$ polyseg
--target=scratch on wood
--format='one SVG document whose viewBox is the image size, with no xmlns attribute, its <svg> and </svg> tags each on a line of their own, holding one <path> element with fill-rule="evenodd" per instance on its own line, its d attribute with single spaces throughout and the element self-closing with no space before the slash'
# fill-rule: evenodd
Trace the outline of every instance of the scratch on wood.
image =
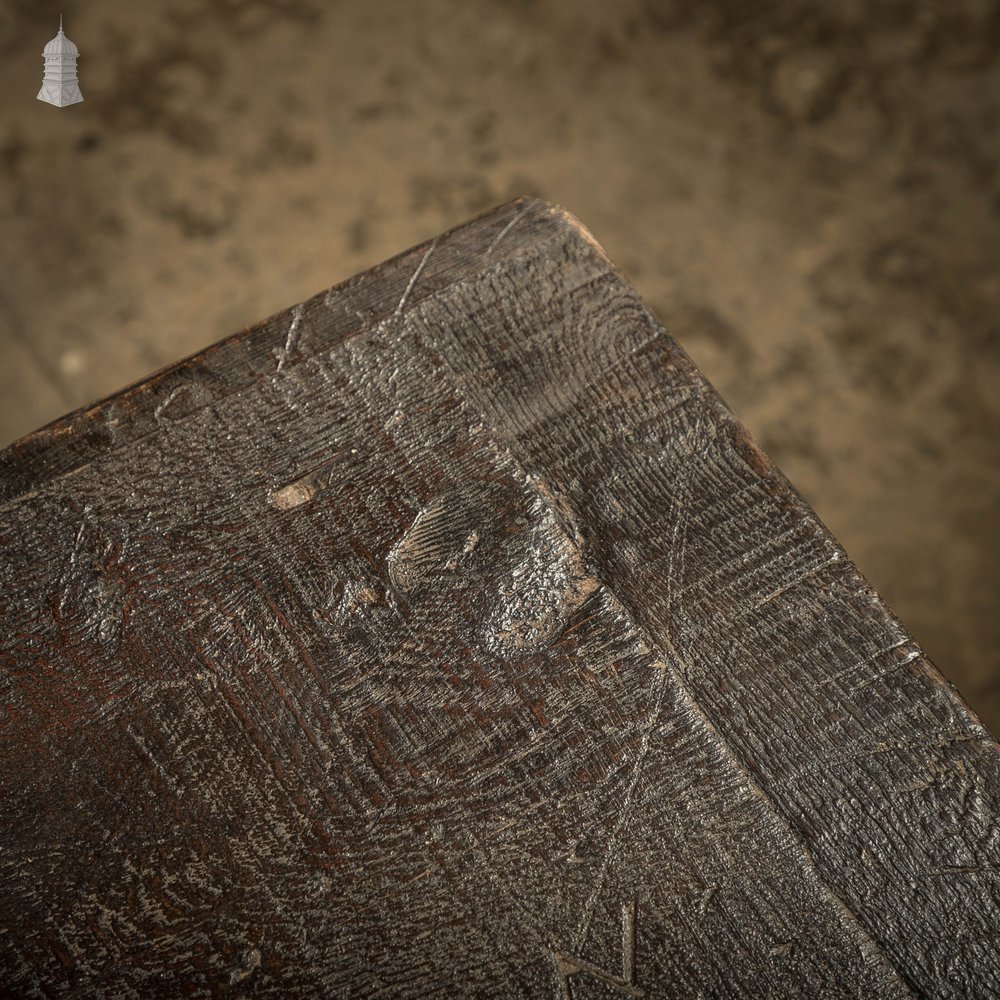
<svg viewBox="0 0 1000 1000">
<path fill-rule="evenodd" d="M 429 246 L 415 269 L 398 303 L 393 315 L 393 319 L 397 319 L 402 315 L 405 304 L 412 292 L 422 272 L 431 256 L 438 244 L 438 240 L 436 238 Z"/>
<path fill-rule="evenodd" d="M 138 748 L 149 765 L 160 777 L 168 788 L 180 798 L 186 794 L 186 790 L 162 763 L 160 754 L 150 748 L 130 723 L 126 728 L 127 734 Z"/>
<path fill-rule="evenodd" d="M 635 984 L 636 906 L 635 899 L 623 904 L 623 927 L 622 931 L 623 949 L 623 980 L 630 984 Z"/>
<path fill-rule="evenodd" d="M 617 976 L 602 969 L 594 964 L 568 952 L 553 950 L 552 955 L 560 981 L 560 997 L 564 1000 L 574 1000 L 572 977 L 584 974 L 589 975 L 619 994 L 640 998 L 645 996 L 645 991 L 636 984 L 635 959 L 636 937 L 636 901 L 632 899 L 622 904 L 622 975 Z"/>
<path fill-rule="evenodd" d="M 498 233 L 488 246 L 484 254 L 486 257 L 490 256 L 495 248 L 499 243 L 522 218 L 525 215 L 526 207 L 522 207 L 511 219 Z"/>
<path fill-rule="evenodd" d="M 289 326 L 283 346 L 275 351 L 277 362 L 276 370 L 281 371 L 299 344 L 301 337 L 301 329 L 303 318 L 303 308 L 301 304 L 293 309 L 292 321 Z"/>
<path fill-rule="evenodd" d="M 1000 865 L 992 865 L 988 864 L 982 865 L 974 864 L 976 865 L 947 865 L 937 869 L 929 870 L 923 873 L 924 877 L 947 877 L 959 875 L 973 874 L 992 873 L 1000 871 Z"/>
<path fill-rule="evenodd" d="M 633 771 L 620 811 L 620 816 L 609 838 L 601 868 L 597 876 L 595 886 L 584 907 L 584 912 L 574 938 L 574 947 L 578 948 L 586 938 L 594 909 L 606 882 L 609 869 L 614 858 L 620 837 L 628 822 L 634 801 L 635 792 L 641 778 L 650 746 L 652 731 L 659 721 L 667 685 L 668 673 L 659 671 L 654 682 L 655 692 L 655 702 L 644 730 Z"/>
<path fill-rule="evenodd" d="M 188 392 L 189 386 L 185 384 L 177 387 L 172 390 L 167 397 L 158 404 L 154 411 L 154 418 L 159 421 L 170 417 L 170 410 L 176 402 L 179 399 Z"/>
<path fill-rule="evenodd" d="M 78 530 L 75 537 L 74 546 L 70 558 L 70 567 L 74 566 L 78 557 L 83 541 L 88 519 L 92 509 L 90 505 L 86 505 L 83 510 Z"/>
<path fill-rule="evenodd" d="M 788 581 L 763 598 L 756 604 L 755 611 L 758 611 L 766 605 L 817 576 L 822 570 L 839 561 L 841 557 L 839 551 L 835 551 L 825 560 L 820 562 L 802 574 Z"/>
</svg>

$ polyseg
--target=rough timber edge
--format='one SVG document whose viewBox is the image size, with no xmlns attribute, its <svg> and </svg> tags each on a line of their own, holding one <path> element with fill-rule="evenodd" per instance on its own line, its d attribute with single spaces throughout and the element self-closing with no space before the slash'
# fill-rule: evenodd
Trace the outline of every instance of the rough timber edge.
<svg viewBox="0 0 1000 1000">
<path fill-rule="evenodd" d="M 164 428 L 159 413 L 183 392 L 198 397 L 180 408 L 180 418 L 277 374 L 274 358 L 281 356 L 292 323 L 305 321 L 311 330 L 311 343 L 287 367 L 307 356 L 314 356 L 480 271 L 485 266 L 494 267 L 526 247 L 557 238 L 581 237 L 597 248 L 596 242 L 566 210 L 541 200 L 526 196 L 512 200 L 444 232 L 149 375 L 96 402 L 77 409 L 0 449 L 0 506 Z"/>
</svg>

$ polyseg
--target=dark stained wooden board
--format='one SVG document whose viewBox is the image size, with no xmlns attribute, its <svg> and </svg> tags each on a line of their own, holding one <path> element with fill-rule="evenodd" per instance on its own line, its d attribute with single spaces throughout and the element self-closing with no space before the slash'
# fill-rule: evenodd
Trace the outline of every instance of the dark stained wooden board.
<svg viewBox="0 0 1000 1000">
<path fill-rule="evenodd" d="M 983 997 L 1000 996 L 1000 749 L 579 223 L 560 209 L 524 198 L 435 239 L 13 445 L 0 459 L 0 992 L 25 997 Z"/>
</svg>

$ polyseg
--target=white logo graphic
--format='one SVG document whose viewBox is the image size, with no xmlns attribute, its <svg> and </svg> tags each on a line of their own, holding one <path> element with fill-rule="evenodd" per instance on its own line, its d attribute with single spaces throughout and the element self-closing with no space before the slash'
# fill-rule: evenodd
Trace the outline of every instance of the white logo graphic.
<svg viewBox="0 0 1000 1000">
<path fill-rule="evenodd" d="M 77 47 L 63 32 L 61 16 L 58 35 L 46 44 L 43 51 L 44 63 L 44 78 L 37 99 L 59 107 L 63 107 L 84 101 L 78 84 L 76 64 L 79 52 Z"/>
</svg>

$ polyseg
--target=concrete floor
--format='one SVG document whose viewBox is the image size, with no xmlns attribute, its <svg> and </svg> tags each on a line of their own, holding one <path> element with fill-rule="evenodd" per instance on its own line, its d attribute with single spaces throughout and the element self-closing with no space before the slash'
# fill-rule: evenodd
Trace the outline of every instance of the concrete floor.
<svg viewBox="0 0 1000 1000">
<path fill-rule="evenodd" d="M 181 0 L 153 5 L 114 0 L 5 0 L 0 17 L 0 438 L 5 442 L 518 193 L 534 194 L 567 206 L 589 227 L 815 508 L 926 649 L 994 729 L 1000 731 L 1000 530 L 1000 4 L 993 2 L 662 0 L 461 0 L 414 3 L 401 0 Z M 36 101 L 43 44 L 54 34 L 60 10 L 80 53 L 83 104 L 60 110 Z"/>
</svg>

